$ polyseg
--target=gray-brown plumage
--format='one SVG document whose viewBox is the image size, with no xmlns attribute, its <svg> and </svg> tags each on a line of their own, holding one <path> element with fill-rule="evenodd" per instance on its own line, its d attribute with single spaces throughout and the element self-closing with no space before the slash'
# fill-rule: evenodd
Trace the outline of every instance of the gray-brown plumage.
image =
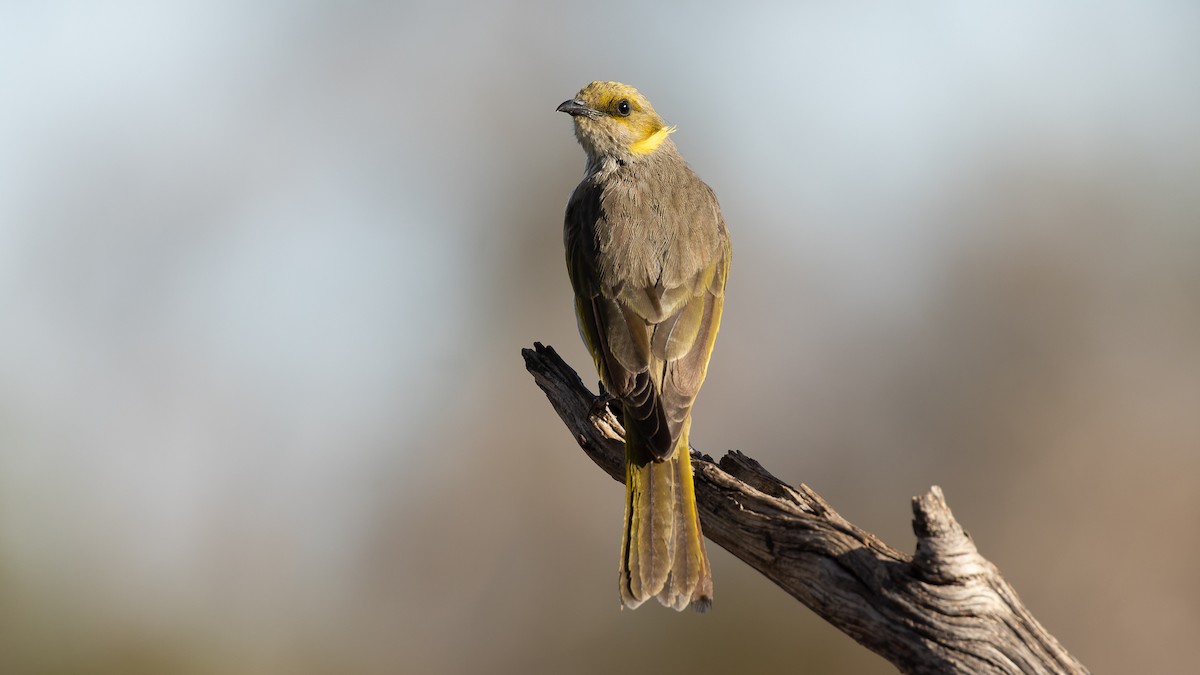
<svg viewBox="0 0 1200 675">
<path fill-rule="evenodd" d="M 672 131 L 634 88 L 617 83 L 596 81 L 558 108 L 574 117 L 577 137 L 589 156 L 585 176 L 568 203 L 564 231 L 568 268 L 574 290 L 579 327 L 607 390 L 621 402 L 627 449 L 627 508 L 620 572 L 622 604 L 633 609 L 652 596 L 678 610 L 692 603 L 703 611 L 712 601 L 711 577 L 695 503 L 688 442 L 691 408 L 705 376 L 720 320 L 731 247 L 715 195 L 687 166 L 668 136 Z"/>
</svg>

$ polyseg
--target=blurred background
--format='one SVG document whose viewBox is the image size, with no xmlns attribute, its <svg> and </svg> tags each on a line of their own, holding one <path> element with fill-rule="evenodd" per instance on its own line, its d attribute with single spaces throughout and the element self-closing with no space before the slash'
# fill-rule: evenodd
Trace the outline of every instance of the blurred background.
<svg viewBox="0 0 1200 675">
<path fill-rule="evenodd" d="M 558 104 L 594 78 L 635 84 L 673 125 L 680 150 L 720 196 L 736 249 L 723 330 L 696 414 L 692 442 L 713 456 L 738 447 L 788 482 L 809 484 L 852 521 L 911 552 L 910 497 L 941 484 L 956 515 L 1051 633 L 1095 672 L 1176 672 L 1200 659 L 1200 526 L 1200 6 L 1190 2 L 800 3 L 445 3 L 221 2 L 7 3 L 0 11 L 0 667 L 6 673 L 438 673 L 746 672 L 885 673 L 893 669 L 713 545 L 716 606 L 709 616 L 619 608 L 616 581 L 623 489 L 584 458 L 524 369 L 519 350 L 539 339 L 595 381 L 575 328 L 561 248 L 562 211 L 585 162 Z"/>
</svg>

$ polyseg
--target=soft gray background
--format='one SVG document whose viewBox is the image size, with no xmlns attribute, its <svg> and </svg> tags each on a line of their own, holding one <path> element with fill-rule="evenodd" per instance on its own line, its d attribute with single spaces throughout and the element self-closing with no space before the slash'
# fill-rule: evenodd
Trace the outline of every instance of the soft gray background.
<svg viewBox="0 0 1200 675">
<path fill-rule="evenodd" d="M 5 672 L 150 673 L 762 672 L 881 673 L 891 669 L 714 546 L 717 603 L 711 616 L 618 610 L 616 576 L 622 489 L 583 458 L 523 369 L 519 348 L 543 340 L 582 370 L 590 365 L 576 334 L 561 251 L 561 210 L 584 165 L 568 119 L 553 108 L 593 78 L 637 85 L 679 131 L 673 138 L 721 198 L 736 248 L 725 319 L 692 437 L 709 454 L 740 447 L 786 480 L 810 484 L 852 520 L 910 551 L 909 498 L 939 483 L 959 518 L 1051 632 L 1096 672 L 1177 672 L 1200 659 L 1200 526 L 1200 10 L 1194 2 L 794 3 L 448 3 L 226 2 L 7 3 L 0 13 L 0 665 Z"/>
</svg>

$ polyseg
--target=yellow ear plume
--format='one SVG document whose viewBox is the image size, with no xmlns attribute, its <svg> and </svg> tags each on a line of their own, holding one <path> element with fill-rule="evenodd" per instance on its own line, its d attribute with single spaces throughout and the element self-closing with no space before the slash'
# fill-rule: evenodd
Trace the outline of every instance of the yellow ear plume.
<svg viewBox="0 0 1200 675">
<path fill-rule="evenodd" d="M 659 129 L 646 138 L 633 144 L 630 149 L 634 154 L 641 155 L 647 154 L 656 150 L 667 137 L 670 134 L 676 132 L 677 126 L 667 126 Z"/>
</svg>

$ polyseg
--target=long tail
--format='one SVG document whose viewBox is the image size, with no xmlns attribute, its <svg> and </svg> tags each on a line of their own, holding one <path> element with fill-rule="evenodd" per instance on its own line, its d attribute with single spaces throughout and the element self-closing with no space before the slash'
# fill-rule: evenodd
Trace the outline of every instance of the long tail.
<svg viewBox="0 0 1200 675">
<path fill-rule="evenodd" d="M 625 525 L 620 564 L 620 588 L 623 605 L 633 610 L 654 595 L 662 604 L 679 611 L 692 604 L 697 611 L 704 612 L 711 606 L 713 593 L 710 567 L 701 530 L 695 497 L 688 439 L 690 416 L 684 422 L 674 453 L 665 461 L 655 462 L 640 447 L 639 439 L 631 433 L 626 442 L 626 498 Z"/>
</svg>

